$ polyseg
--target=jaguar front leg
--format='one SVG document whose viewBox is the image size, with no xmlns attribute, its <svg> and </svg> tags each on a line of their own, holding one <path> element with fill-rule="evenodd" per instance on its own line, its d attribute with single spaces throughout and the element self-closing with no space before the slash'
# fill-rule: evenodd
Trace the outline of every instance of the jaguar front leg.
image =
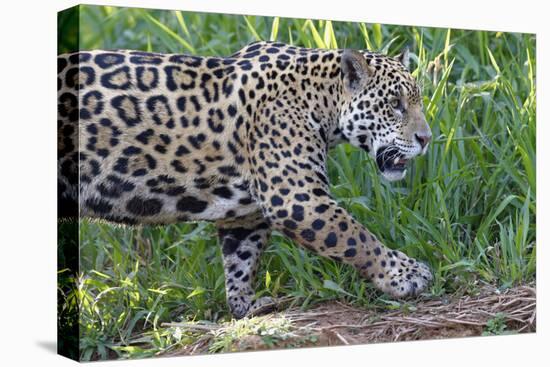
<svg viewBox="0 0 550 367">
<path fill-rule="evenodd" d="M 417 295 L 427 288 L 432 278 L 429 268 L 424 264 L 410 258 L 400 251 L 390 249 L 385 246 L 371 233 L 326 195 L 321 199 L 315 197 L 315 192 L 320 188 L 308 190 L 302 188 L 296 195 L 310 198 L 297 204 L 291 200 L 286 200 L 277 194 L 273 194 L 270 198 L 278 198 L 274 201 L 282 200 L 281 208 L 275 207 L 268 207 L 267 212 L 273 228 L 280 231 L 295 242 L 320 255 L 326 257 L 352 265 L 366 278 L 372 281 L 377 288 L 394 298 L 404 298 Z"/>
<path fill-rule="evenodd" d="M 326 150 L 321 148 L 326 145 L 322 134 L 313 132 L 298 142 L 277 140 L 272 137 L 258 136 L 257 143 L 251 146 L 252 155 L 251 164 L 254 170 L 254 185 L 264 212 L 264 216 L 269 219 L 272 228 L 281 232 L 298 244 L 320 255 L 352 265 L 365 277 L 373 282 L 375 286 L 392 297 L 401 298 L 416 295 L 426 289 L 433 277 L 427 266 L 408 257 L 400 251 L 392 250 L 383 245 L 379 240 L 332 199 L 329 192 L 326 170 Z M 297 148 L 315 153 L 297 155 L 288 154 Z M 275 126 L 279 120 L 276 116 L 270 120 L 270 127 Z"/>
<path fill-rule="evenodd" d="M 225 277 L 226 296 L 230 310 L 234 317 L 239 319 L 248 316 L 266 312 L 271 310 L 270 306 L 275 302 L 269 297 L 254 298 L 255 292 L 253 287 L 260 258 L 268 242 L 270 227 L 261 214 L 261 212 L 254 215 L 225 222 L 218 222 L 218 236 L 222 249 Z"/>
</svg>

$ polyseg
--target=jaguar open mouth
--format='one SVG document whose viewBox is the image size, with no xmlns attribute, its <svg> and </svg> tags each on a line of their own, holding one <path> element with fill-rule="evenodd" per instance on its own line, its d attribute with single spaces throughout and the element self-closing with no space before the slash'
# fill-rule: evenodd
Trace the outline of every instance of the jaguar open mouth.
<svg viewBox="0 0 550 367">
<path fill-rule="evenodd" d="M 394 173 L 401 174 L 405 174 L 406 166 L 409 161 L 400 151 L 399 149 L 389 146 L 391 147 L 382 147 L 377 151 L 376 160 L 378 166 L 381 172 L 385 174 Z"/>
</svg>

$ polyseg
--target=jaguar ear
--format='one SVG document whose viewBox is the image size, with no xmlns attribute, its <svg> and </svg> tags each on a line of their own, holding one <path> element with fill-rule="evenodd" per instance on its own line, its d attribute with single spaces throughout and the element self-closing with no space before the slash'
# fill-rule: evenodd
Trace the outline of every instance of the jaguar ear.
<svg viewBox="0 0 550 367">
<path fill-rule="evenodd" d="M 409 69 L 409 48 L 407 47 L 405 47 L 398 55 L 394 57 L 395 59 L 405 66 L 406 69 Z"/>
<path fill-rule="evenodd" d="M 341 70 L 345 88 L 348 92 L 353 93 L 359 91 L 369 77 L 374 74 L 374 69 L 367 62 L 363 54 L 356 50 L 346 49 L 343 53 L 341 59 Z"/>
</svg>

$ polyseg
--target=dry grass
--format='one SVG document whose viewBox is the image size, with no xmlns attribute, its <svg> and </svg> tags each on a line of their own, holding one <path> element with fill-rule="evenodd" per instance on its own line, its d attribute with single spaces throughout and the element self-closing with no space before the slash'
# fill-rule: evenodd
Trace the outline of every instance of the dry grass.
<svg viewBox="0 0 550 367">
<path fill-rule="evenodd" d="M 536 327 L 536 291 L 533 284 L 508 289 L 502 292 L 493 287 L 486 286 L 475 296 L 469 295 L 455 298 L 422 300 L 412 303 L 404 303 L 394 310 L 368 310 L 360 309 L 338 302 L 330 302 L 305 311 L 295 308 L 264 316 L 221 324 L 183 323 L 185 324 L 172 323 L 164 325 L 186 333 L 194 334 L 197 338 L 195 343 L 172 349 L 164 354 L 177 355 L 200 354 L 213 351 L 212 346 L 217 345 L 216 351 L 227 352 L 279 348 L 361 344 L 377 342 L 404 341 L 499 334 L 534 332 Z"/>
</svg>

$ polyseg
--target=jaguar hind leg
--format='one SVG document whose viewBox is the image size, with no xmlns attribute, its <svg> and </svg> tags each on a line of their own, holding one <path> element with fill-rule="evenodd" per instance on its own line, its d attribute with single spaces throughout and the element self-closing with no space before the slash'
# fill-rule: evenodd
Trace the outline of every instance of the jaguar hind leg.
<svg viewBox="0 0 550 367">
<path fill-rule="evenodd" d="M 253 287 L 260 258 L 267 244 L 270 228 L 260 213 L 230 222 L 218 222 L 218 235 L 221 246 L 224 266 L 226 294 L 228 304 L 234 317 L 239 319 L 248 316 L 271 311 L 270 306 L 274 302 L 268 297 L 254 299 L 255 292 Z"/>
</svg>

